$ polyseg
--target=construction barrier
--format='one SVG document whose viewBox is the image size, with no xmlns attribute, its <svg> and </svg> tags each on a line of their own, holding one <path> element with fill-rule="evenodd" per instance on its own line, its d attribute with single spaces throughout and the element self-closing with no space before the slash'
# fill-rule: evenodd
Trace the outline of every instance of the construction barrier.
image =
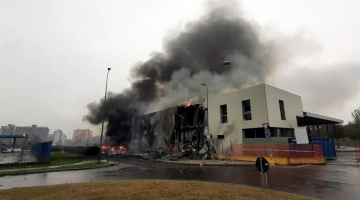
<svg viewBox="0 0 360 200">
<path fill-rule="evenodd" d="M 275 143 L 273 144 L 232 144 L 231 146 L 233 155 L 246 156 L 251 156 L 274 157 L 289 158 L 300 157 L 323 157 L 322 145 L 312 144 L 279 144 Z"/>
<path fill-rule="evenodd" d="M 326 164 L 326 160 L 323 155 L 322 146 L 315 144 L 281 144 L 276 143 L 272 144 L 232 144 L 231 147 L 232 151 L 232 155 L 225 155 L 213 154 L 212 158 L 216 159 L 225 160 L 248 161 L 253 162 L 259 157 L 265 157 L 268 161 L 272 161 L 277 164 L 283 165 L 287 165 L 310 164 Z"/>
<path fill-rule="evenodd" d="M 289 158 L 273 157 L 261 156 L 263 157 L 270 162 L 274 162 L 275 164 L 282 165 L 295 165 L 314 164 L 326 164 L 326 159 L 323 157 L 299 157 Z M 230 155 L 212 154 L 211 157 L 212 159 L 225 160 L 238 161 L 255 162 L 256 160 L 259 156 L 242 156 Z"/>
</svg>

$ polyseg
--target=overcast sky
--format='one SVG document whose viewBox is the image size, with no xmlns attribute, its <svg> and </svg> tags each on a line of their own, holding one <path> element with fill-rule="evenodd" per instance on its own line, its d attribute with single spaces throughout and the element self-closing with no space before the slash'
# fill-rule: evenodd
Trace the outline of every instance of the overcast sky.
<svg viewBox="0 0 360 200">
<path fill-rule="evenodd" d="M 78 128 L 88 128 L 88 123 L 81 120 L 88 111 L 85 105 L 103 97 L 104 93 L 107 68 L 112 68 L 109 77 L 108 91 L 119 92 L 130 85 L 129 78 L 130 68 L 139 61 L 146 61 L 152 51 L 162 51 L 163 38 L 171 31 L 179 29 L 188 22 L 199 17 L 203 12 L 203 0 L 180 1 L 158 0 L 116 0 L 100 1 L 86 0 L 32 1 L 0 0 L 0 69 L 1 75 L 0 125 L 15 124 L 21 126 L 36 124 L 40 126 L 48 126 L 52 132 L 59 127 L 67 134 Z M 347 121 L 351 119 L 351 111 L 360 106 L 360 97 L 359 82 L 335 80 L 328 72 L 348 67 L 344 73 L 351 74 L 355 71 L 359 72 L 360 54 L 360 1 L 284 0 L 280 1 L 256 0 L 242 0 L 241 5 L 244 17 L 255 22 L 259 27 L 270 32 L 278 32 L 284 35 L 305 38 L 309 47 L 299 51 L 300 57 L 292 59 L 291 65 L 267 83 L 302 96 L 304 110 L 342 119 Z M 320 78 L 322 84 L 345 84 L 351 93 L 350 97 L 342 101 L 336 89 L 332 95 L 315 97 L 308 89 L 316 86 L 311 83 L 298 85 L 297 81 L 301 73 L 306 77 Z M 336 103 L 327 105 L 325 101 L 336 96 Z M 317 70 L 324 73 L 311 73 Z M 293 48 L 297 47 L 294 41 Z M 94 134 L 98 134 L 97 128 Z"/>
</svg>

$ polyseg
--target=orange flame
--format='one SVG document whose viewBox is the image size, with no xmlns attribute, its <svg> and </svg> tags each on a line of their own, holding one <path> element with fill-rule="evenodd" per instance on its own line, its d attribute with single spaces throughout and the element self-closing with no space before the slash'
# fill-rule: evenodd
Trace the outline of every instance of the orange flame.
<svg viewBox="0 0 360 200">
<path fill-rule="evenodd" d="M 187 107 L 191 106 L 191 102 L 186 102 L 185 105 L 185 107 Z"/>
<path fill-rule="evenodd" d="M 101 146 L 102 152 L 103 153 L 105 153 L 105 151 L 109 152 L 109 153 L 114 155 L 115 154 L 120 154 L 124 155 L 125 154 L 127 150 L 124 146 L 120 145 L 121 146 Z"/>
</svg>

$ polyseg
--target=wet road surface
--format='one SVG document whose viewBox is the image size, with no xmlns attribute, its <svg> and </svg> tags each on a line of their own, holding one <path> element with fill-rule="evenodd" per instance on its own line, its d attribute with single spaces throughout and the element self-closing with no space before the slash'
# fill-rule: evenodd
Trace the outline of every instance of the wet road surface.
<svg viewBox="0 0 360 200">
<path fill-rule="evenodd" d="M 219 166 L 195 166 L 168 164 L 132 158 L 120 158 L 112 161 L 116 163 L 120 163 L 119 165 L 98 169 L 76 171 L 54 172 L 24 175 L 0 177 L 0 189 L 5 189 L 17 187 L 24 187 L 44 185 L 50 185 L 66 183 L 74 183 L 111 180 L 142 179 L 167 179 L 208 181 L 243 184 L 260 187 L 260 176 L 257 170 L 253 167 L 239 166 L 235 167 Z M 273 189 L 317 198 L 322 199 L 360 199 L 360 167 L 335 165 L 321 165 L 317 166 L 311 165 L 306 166 L 279 166 L 271 168 L 268 172 L 268 179 L 269 189 Z"/>
</svg>

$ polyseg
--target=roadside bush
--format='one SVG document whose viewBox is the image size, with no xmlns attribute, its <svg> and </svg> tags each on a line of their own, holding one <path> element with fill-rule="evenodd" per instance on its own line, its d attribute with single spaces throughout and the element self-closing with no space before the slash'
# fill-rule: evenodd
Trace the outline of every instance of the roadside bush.
<svg viewBox="0 0 360 200">
<path fill-rule="evenodd" d="M 52 146 L 51 151 L 54 152 L 58 152 L 62 151 L 62 146 Z"/>
<path fill-rule="evenodd" d="M 98 155 L 99 151 L 99 147 L 97 146 L 90 146 L 86 148 L 84 154 L 86 156 L 94 156 Z"/>
</svg>

